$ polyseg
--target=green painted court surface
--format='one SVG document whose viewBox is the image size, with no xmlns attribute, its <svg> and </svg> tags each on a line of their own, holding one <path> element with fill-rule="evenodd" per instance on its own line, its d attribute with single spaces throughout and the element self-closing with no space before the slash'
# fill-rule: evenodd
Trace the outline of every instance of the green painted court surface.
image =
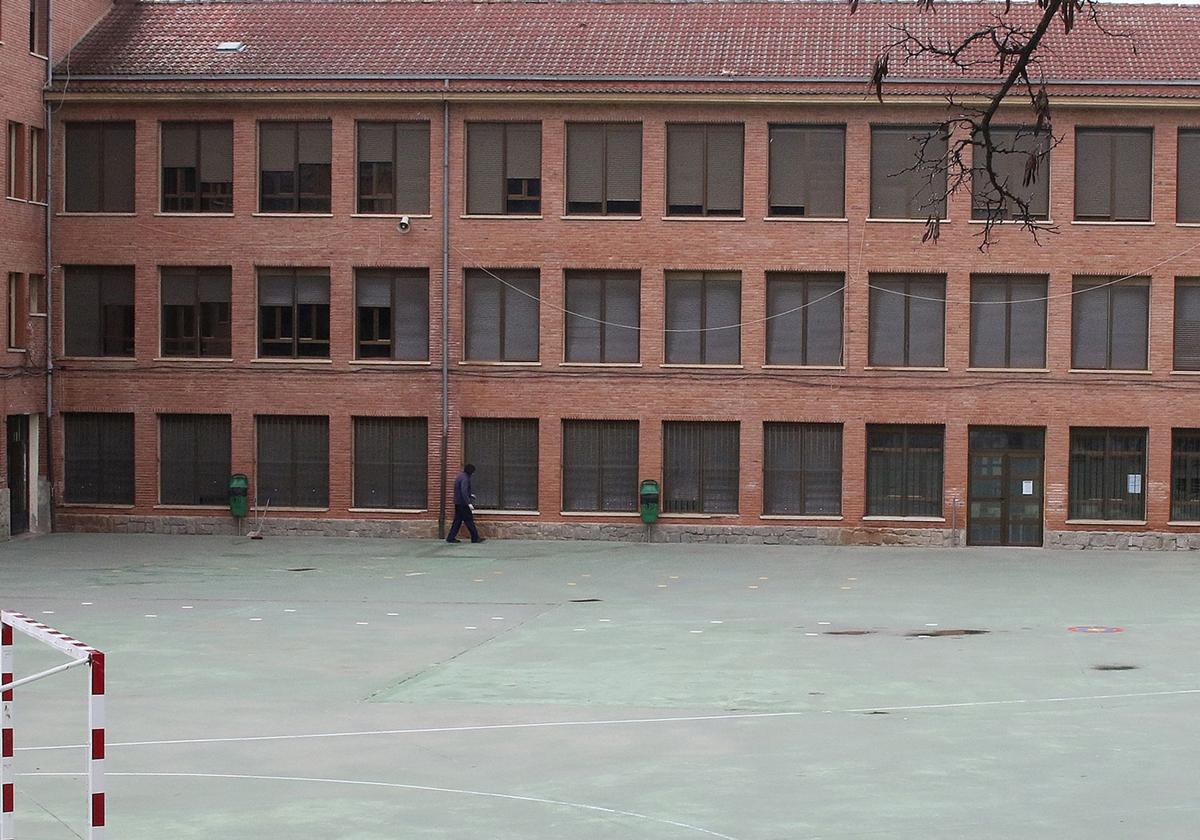
<svg viewBox="0 0 1200 840">
<path fill-rule="evenodd" d="M 491 541 L 479 546 L 383 540 L 57 535 L 0 547 L 0 605 L 37 618 L 108 653 L 108 836 L 116 840 L 453 838 L 457 840 L 802 840 L 856 838 L 915 840 L 1196 838 L 1200 818 L 1200 559 L 1191 554 L 664 545 Z M 57 840 L 85 835 L 84 738 L 86 674 L 78 668 L 17 691 L 17 840 Z M 64 661 L 18 633 L 17 677 Z M 1068 632 L 1071 626 L 1123 627 L 1112 634 Z M 976 635 L 919 636 L 955 630 L 987 630 Z"/>
</svg>

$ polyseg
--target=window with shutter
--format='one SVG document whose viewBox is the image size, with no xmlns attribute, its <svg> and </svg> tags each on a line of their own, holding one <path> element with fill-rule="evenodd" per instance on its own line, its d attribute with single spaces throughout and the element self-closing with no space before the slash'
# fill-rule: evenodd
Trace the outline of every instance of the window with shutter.
<svg viewBox="0 0 1200 840">
<path fill-rule="evenodd" d="M 563 510 L 573 511 L 631 512 L 637 510 L 638 422 L 614 420 L 563 420 L 562 480 Z"/>
<path fill-rule="evenodd" d="M 1069 519 L 1142 520 L 1145 514 L 1145 479 L 1146 429 L 1103 429 L 1072 428 L 1070 434 L 1069 495 Z"/>
<path fill-rule="evenodd" d="M 228 503 L 228 482 L 231 470 L 231 419 L 229 415 L 179 414 L 159 415 L 159 451 L 160 503 L 175 505 L 224 505 Z"/>
<path fill-rule="evenodd" d="M 422 417 L 355 417 L 354 422 L 354 508 L 425 509 L 428 503 L 427 494 L 427 419 Z"/>
<path fill-rule="evenodd" d="M 611 215 L 622 214 L 637 215 L 641 209 L 641 124 L 567 123 L 567 214 Z"/>
<path fill-rule="evenodd" d="M 841 515 L 842 445 L 842 426 L 835 424 L 769 423 L 764 423 L 764 462 L 763 513 L 770 515 Z"/>
<path fill-rule="evenodd" d="M 67 356 L 132 356 L 134 352 L 134 267 L 116 266 L 67 266 L 64 270 L 64 348 Z"/>
<path fill-rule="evenodd" d="M 64 450 L 64 502 L 79 504 L 111 504 L 132 505 L 134 501 L 134 416 L 130 413 L 64 413 L 63 418 Z"/>
<path fill-rule="evenodd" d="M 357 339 L 357 359 L 381 358 L 408 361 L 428 361 L 429 310 L 429 282 L 427 269 L 358 269 L 356 273 Z"/>
<path fill-rule="evenodd" d="M 8 175 L 7 192 L 8 197 L 23 200 L 29 197 L 26 191 L 28 186 L 27 171 L 26 126 L 20 123 L 10 121 L 7 125 L 7 171 Z"/>
<path fill-rule="evenodd" d="M 1176 222 L 1192 223 L 1200 222 L 1200 129 L 1179 129 L 1178 136 L 1177 163 L 1177 183 L 1176 187 L 1177 199 Z"/>
<path fill-rule="evenodd" d="M 742 211 L 744 141 L 742 125 L 706 124 L 667 124 L 667 199 L 669 215 L 740 216 Z"/>
<path fill-rule="evenodd" d="M 708 272 L 668 271 L 666 275 L 666 321 L 665 362 L 670 364 L 740 364 L 740 274 L 736 272 Z"/>
<path fill-rule="evenodd" d="M 134 122 L 95 122 L 85 123 L 67 122 L 66 128 L 65 165 L 66 172 L 65 209 L 69 212 L 111 212 L 130 213 L 134 211 Z"/>
<path fill-rule="evenodd" d="M 870 281 L 869 363 L 874 366 L 917 367 L 940 367 L 944 365 L 945 309 L 945 277 L 941 275 L 901 274 L 871 274 Z"/>
<path fill-rule="evenodd" d="M 258 299 L 259 319 L 259 357 L 312 357 L 329 358 L 329 274 L 327 269 L 281 268 L 265 268 L 259 270 Z"/>
<path fill-rule="evenodd" d="M 323 416 L 290 416 L 260 415 L 256 417 L 257 435 L 257 504 L 262 508 L 269 503 L 273 508 L 288 507 L 328 508 L 328 418 Z"/>
<path fill-rule="evenodd" d="M 640 280 L 637 271 L 568 270 L 565 274 L 566 285 L 565 342 L 565 360 L 569 362 L 634 363 L 639 359 L 639 314 Z"/>
<path fill-rule="evenodd" d="M 1046 324 L 1046 295 L 1048 279 L 1043 276 L 978 274 L 971 277 L 971 366 L 979 368 L 1041 368 L 1045 366 Z"/>
<path fill-rule="evenodd" d="M 162 213 L 232 213 L 232 123 L 164 122 L 161 126 L 160 138 Z"/>
<path fill-rule="evenodd" d="M 501 419 L 463 418 L 464 461 L 474 464 L 477 469 L 472 478 L 472 488 L 475 494 L 477 508 L 499 510 L 536 510 L 538 502 L 538 421 L 534 419 Z"/>
<path fill-rule="evenodd" d="M 1177 278 L 1175 287 L 1174 310 L 1174 370 L 1200 370 L 1200 278 Z"/>
<path fill-rule="evenodd" d="M 429 122 L 358 122 L 358 213 L 363 214 L 395 215 L 403 213 L 424 214 L 429 213 Z"/>
<path fill-rule="evenodd" d="M 735 422 L 663 422 L 663 512 L 668 513 L 737 513 L 739 500 L 739 424 Z"/>
<path fill-rule="evenodd" d="M 842 338 L 844 275 L 834 273 L 767 272 L 767 364 L 797 366 L 837 366 L 842 364 Z"/>
<path fill-rule="evenodd" d="M 769 130 L 769 216 L 800 216 L 818 218 L 840 218 L 844 216 L 845 128 L 841 126 L 772 125 Z"/>
<path fill-rule="evenodd" d="M 541 213 L 541 123 L 468 123 L 467 131 L 467 213 L 481 215 L 535 215 Z"/>
<path fill-rule="evenodd" d="M 331 206 L 331 160 L 332 128 L 330 122 L 261 122 L 259 126 L 260 144 L 260 212 L 287 213 L 329 213 Z"/>
<path fill-rule="evenodd" d="M 1022 126 L 1018 127 L 991 127 L 990 132 L 993 148 L 991 168 L 1004 189 L 1027 203 L 1029 218 L 1039 220 L 1048 218 L 1049 178 L 1049 153 L 1050 137 L 1047 132 L 1038 132 L 1035 127 Z M 987 172 L 986 151 L 980 138 L 972 147 L 972 217 L 976 219 L 1010 219 L 1019 215 L 1019 208 L 993 186 Z M 1037 165 L 1031 180 L 1026 184 L 1028 168 L 1032 160 Z"/>
<path fill-rule="evenodd" d="M 1147 370 L 1149 303 L 1149 278 L 1132 278 L 1102 277 L 1078 277 L 1074 279 L 1072 302 L 1072 367 L 1076 369 L 1120 369 Z"/>
<path fill-rule="evenodd" d="M 944 218 L 946 210 L 946 167 L 941 163 L 946 159 L 948 144 L 947 136 L 940 126 L 871 126 L 871 217 L 879 219 L 907 219 Z"/>
<path fill-rule="evenodd" d="M 227 267 L 163 267 L 160 272 L 161 285 L 162 349 L 163 356 L 210 357 L 228 358 L 231 354 L 231 269 Z"/>
<path fill-rule="evenodd" d="M 539 276 L 536 270 L 486 269 L 469 269 L 466 273 L 466 299 L 465 358 L 470 361 L 537 361 L 539 348 L 538 302 Z"/>
<path fill-rule="evenodd" d="M 1172 436 L 1171 521 L 1200 522 L 1200 429 L 1174 429 Z"/>
<path fill-rule="evenodd" d="M 1152 156 L 1153 131 L 1148 128 L 1078 127 L 1076 131 L 1075 182 L 1075 219 L 1083 221 L 1147 221 L 1151 220 Z"/>
<path fill-rule="evenodd" d="M 944 427 L 909 425 L 867 425 L 867 515 L 886 516 L 942 516 L 943 456 Z"/>
</svg>

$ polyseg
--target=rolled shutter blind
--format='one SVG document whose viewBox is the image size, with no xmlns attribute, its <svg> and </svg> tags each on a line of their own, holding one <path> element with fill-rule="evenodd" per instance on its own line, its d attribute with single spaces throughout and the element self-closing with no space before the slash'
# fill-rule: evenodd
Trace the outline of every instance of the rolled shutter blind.
<svg viewBox="0 0 1200 840">
<path fill-rule="evenodd" d="M 915 196 L 910 207 L 910 216 L 914 218 L 923 218 L 929 216 L 940 219 L 946 216 L 945 197 L 947 178 L 946 166 L 941 165 L 934 171 L 923 168 L 908 174 L 916 186 Z M 912 156 L 908 164 L 910 166 L 922 159 L 930 164 L 946 161 L 948 146 L 948 137 L 935 126 L 927 126 L 916 130 L 918 136 L 912 142 Z M 934 132 L 936 133 L 926 141 L 926 137 Z"/>
<path fill-rule="evenodd" d="M 1047 218 L 1049 214 L 1049 203 L 1050 161 L 1048 154 L 1049 138 L 1045 132 L 1034 135 L 1027 134 L 1018 139 L 1016 146 L 1025 153 L 1012 156 L 1016 162 L 1011 182 L 1024 191 L 1019 193 L 1029 202 L 1031 215 L 1037 218 Z M 1034 182 L 1024 187 L 1025 167 L 1030 154 L 1039 155 L 1039 160 Z"/>
<path fill-rule="evenodd" d="M 507 143 L 506 178 L 540 179 L 541 157 L 541 127 L 539 123 L 519 123 L 506 125 Z"/>
<path fill-rule="evenodd" d="M 1112 184 L 1112 148 L 1111 135 L 1109 131 L 1078 128 L 1076 133 L 1075 176 L 1075 218 L 1110 218 L 1113 211 L 1111 204 Z"/>
<path fill-rule="evenodd" d="M 909 284 L 909 354 L 908 365 L 938 367 L 944 364 L 945 327 L 944 323 L 945 299 L 945 279 L 917 274 Z"/>
<path fill-rule="evenodd" d="M 1174 307 L 1175 311 L 1174 368 L 1180 370 L 1200 370 L 1200 281 L 1193 278 L 1177 280 Z"/>
<path fill-rule="evenodd" d="M 357 272 L 356 283 L 356 291 L 357 307 L 392 307 L 392 283 L 391 272 L 381 269 L 361 269 Z"/>
<path fill-rule="evenodd" d="M 538 420 L 503 420 L 501 431 L 503 457 L 501 487 L 502 504 L 506 510 L 537 510 L 538 468 Z"/>
<path fill-rule="evenodd" d="M 567 273 L 566 360 L 573 362 L 593 362 L 602 361 L 600 348 L 603 282 L 601 276 L 587 272 L 573 272 Z"/>
<path fill-rule="evenodd" d="M 502 420 L 469 418 L 463 420 L 464 450 L 464 462 L 473 464 L 478 468 L 471 478 L 472 491 L 476 496 L 476 506 L 484 509 L 500 507 L 500 480 L 502 449 L 501 432 Z"/>
<path fill-rule="evenodd" d="M 1008 307 L 1010 323 L 1010 366 L 1020 368 L 1040 368 L 1045 366 L 1047 278 L 1022 277 L 1014 280 L 1011 286 L 1011 303 Z"/>
<path fill-rule="evenodd" d="M 501 214 L 504 210 L 504 129 L 501 124 L 489 123 L 473 123 L 467 125 L 468 157 L 468 214 Z"/>
<path fill-rule="evenodd" d="M 701 350 L 702 286 L 701 275 L 697 272 L 674 272 L 667 275 L 666 286 L 666 310 L 665 361 L 669 363 L 701 363 Z"/>
<path fill-rule="evenodd" d="M 381 123 L 363 122 L 358 125 L 358 158 L 360 162 L 393 162 L 396 124 L 392 123 Z"/>
<path fill-rule="evenodd" d="M 297 304 L 328 304 L 330 300 L 329 275 L 324 272 L 306 272 L 297 274 Z"/>
<path fill-rule="evenodd" d="M 65 351 L 68 356 L 99 356 L 101 352 L 99 328 L 100 278 L 98 270 L 90 267 L 69 267 L 65 269 L 64 300 L 64 331 Z"/>
<path fill-rule="evenodd" d="M 102 271 L 101 304 L 108 305 L 133 306 L 134 302 L 134 273 L 132 267 L 108 267 Z"/>
<path fill-rule="evenodd" d="M 567 202 L 572 203 L 599 203 L 603 201 L 604 126 L 597 124 L 570 124 L 567 130 Z"/>
<path fill-rule="evenodd" d="M 641 202 L 641 190 L 642 125 L 611 125 L 607 127 L 606 161 L 607 181 L 607 201 Z"/>
<path fill-rule="evenodd" d="M 197 127 L 195 123 L 163 123 L 161 129 L 161 163 L 164 168 L 193 167 L 197 166 L 196 153 L 196 135 Z"/>
<path fill-rule="evenodd" d="M 65 151 L 66 185 L 65 203 L 68 212 L 94 212 L 100 210 L 101 147 L 101 123 L 68 123 L 66 127 L 66 147 Z"/>
<path fill-rule="evenodd" d="M 1072 367 L 1080 369 L 1104 369 L 1108 363 L 1108 338 L 1109 288 L 1098 288 L 1107 278 L 1075 279 L 1074 286 L 1072 328 Z"/>
<path fill-rule="evenodd" d="M 1005 350 L 1010 309 L 1006 302 L 1008 293 L 1008 283 L 1004 277 L 979 276 L 971 279 L 971 354 L 970 363 L 972 367 L 991 368 L 1007 367 Z"/>
<path fill-rule="evenodd" d="M 638 429 L 638 421 L 606 421 L 598 424 L 601 428 L 600 458 L 601 462 L 600 509 L 604 511 L 632 511 L 637 509 Z"/>
<path fill-rule="evenodd" d="M 668 207 L 703 207 L 704 127 L 693 125 L 668 125 Z"/>
<path fill-rule="evenodd" d="M 743 165 L 743 130 L 741 125 L 732 126 L 721 125 L 708 127 L 706 170 L 707 186 L 707 211 L 740 214 L 742 207 Z"/>
<path fill-rule="evenodd" d="M 396 170 L 396 211 L 422 214 L 429 213 L 430 128 L 428 123 L 399 123 L 397 127 L 395 172 Z"/>
<path fill-rule="evenodd" d="M 510 285 L 504 289 L 505 327 L 503 359 L 507 361 L 538 361 L 539 332 L 538 315 L 539 309 L 537 297 L 539 284 L 537 271 L 506 271 L 500 276 Z"/>
<path fill-rule="evenodd" d="M 705 305 L 706 309 L 705 356 L 704 361 L 708 364 L 737 364 L 740 360 L 740 274 L 729 272 L 707 274 Z"/>
<path fill-rule="evenodd" d="M 259 306 L 291 306 L 294 298 L 294 274 L 290 271 L 268 271 L 261 272 L 259 279 Z"/>
<path fill-rule="evenodd" d="M 414 361 L 428 360 L 429 350 L 429 280 L 427 271 L 414 269 L 397 272 L 395 298 L 393 310 L 393 357 L 399 360 Z"/>
<path fill-rule="evenodd" d="M 1177 222 L 1193 222 L 1200 221 L 1200 131 L 1180 130 L 1178 138 L 1177 212 Z"/>
<path fill-rule="evenodd" d="M 704 498 L 703 513 L 736 513 L 738 509 L 739 463 L 739 423 L 702 423 L 701 447 L 702 481 Z"/>
<path fill-rule="evenodd" d="M 806 186 L 805 198 L 806 208 L 805 215 L 820 218 L 840 218 L 845 216 L 845 129 L 841 127 L 808 128 L 804 156 L 801 162 Z"/>
<path fill-rule="evenodd" d="M 563 499 L 564 511 L 593 511 L 602 510 L 599 488 L 600 482 L 600 423 L 596 421 L 569 420 L 563 423 Z"/>
<path fill-rule="evenodd" d="M 797 514 L 803 512 L 801 502 L 801 486 L 800 425 L 795 423 L 767 423 L 764 427 L 764 477 L 763 508 L 765 514 Z"/>
<path fill-rule="evenodd" d="M 200 129 L 200 180 L 210 183 L 229 183 L 233 181 L 232 124 L 228 123 L 204 124 Z"/>
<path fill-rule="evenodd" d="M 1148 317 L 1149 311 L 1149 287 L 1144 281 L 1135 280 L 1125 281 L 1112 287 L 1113 302 L 1112 347 L 1112 368 L 1117 369 L 1145 370 L 1147 366 Z"/>
<path fill-rule="evenodd" d="M 325 507 L 328 503 L 328 417 L 290 417 L 295 426 L 292 456 L 295 465 L 297 504 L 312 507 Z"/>
<path fill-rule="evenodd" d="M 174 305 L 181 305 L 190 306 L 194 304 L 197 290 L 197 279 L 195 270 L 176 268 L 163 268 L 161 274 L 161 302 L 163 306 Z"/>
<path fill-rule="evenodd" d="M 390 477 L 391 438 L 388 418 L 374 418 L 356 417 L 354 421 L 354 497 L 353 502 L 355 507 L 393 507 Z"/>
<path fill-rule="evenodd" d="M 1152 132 L 1148 130 L 1129 129 L 1116 132 L 1113 139 L 1114 220 L 1151 220 L 1152 151 Z"/>
<path fill-rule="evenodd" d="M 804 466 L 803 483 L 804 513 L 811 515 L 836 515 L 841 513 L 842 445 L 842 426 L 833 424 L 807 424 L 802 427 L 802 462 Z"/>
<path fill-rule="evenodd" d="M 275 506 L 295 504 L 291 469 L 292 429 L 290 418 L 277 416 L 258 416 L 257 421 L 256 471 L 257 475 L 256 497 L 258 505 L 264 505 L 269 501 Z"/>
<path fill-rule="evenodd" d="M 427 490 L 428 474 L 428 444 L 427 419 L 423 417 L 413 418 L 392 418 L 390 422 L 392 434 L 392 479 L 393 505 L 398 507 L 423 508 L 428 504 Z"/>
<path fill-rule="evenodd" d="M 307 122 L 299 124 L 298 153 L 298 161 L 302 164 L 331 164 L 331 124 L 327 122 Z"/>
<path fill-rule="evenodd" d="M 663 511 L 670 513 L 701 513 L 701 448 L 700 444 L 701 424 L 692 422 L 663 422 Z"/>
<path fill-rule="evenodd" d="M 294 171 L 296 163 L 295 123 L 261 123 L 260 128 L 260 170 L 275 172 Z"/>
<path fill-rule="evenodd" d="M 100 426 L 100 452 L 103 469 L 100 480 L 102 490 L 98 501 L 117 504 L 132 504 L 134 500 L 134 463 L 133 450 L 134 420 L 132 414 L 122 413 L 100 414 L 102 420 Z"/>
<path fill-rule="evenodd" d="M 164 504 L 198 504 L 195 496 L 197 441 L 197 418 L 191 415 L 161 415 L 159 420 L 160 502 Z"/>
<path fill-rule="evenodd" d="M 804 363 L 803 347 L 804 295 L 804 283 L 794 274 L 768 275 L 767 282 L 767 336 L 766 359 L 768 364 L 785 365 L 799 365 Z"/>
<path fill-rule="evenodd" d="M 640 278 L 637 272 L 614 272 L 607 277 L 605 289 L 606 294 L 605 305 L 605 361 L 630 363 L 639 361 L 639 320 Z"/>
<path fill-rule="evenodd" d="M 910 137 L 912 130 L 907 128 L 895 128 L 873 127 L 871 133 L 871 216 L 875 218 L 904 218 L 908 216 L 910 178 L 902 171 L 912 164 L 912 151 Z"/>
<path fill-rule="evenodd" d="M 788 207 L 788 214 L 810 215 L 805 201 L 804 178 L 806 158 L 806 134 L 803 129 L 796 127 L 772 126 L 769 135 L 769 205 L 773 213 Z"/>
<path fill-rule="evenodd" d="M 468 270 L 466 277 L 466 338 L 465 359 L 480 361 L 497 361 L 501 359 L 500 313 L 502 290 L 500 282 L 489 274 L 479 270 Z"/>
<path fill-rule="evenodd" d="M 108 212 L 132 212 L 134 208 L 134 193 L 135 137 L 134 123 L 111 123 L 105 125 L 104 160 L 102 164 L 104 191 L 104 210 Z"/>
<path fill-rule="evenodd" d="M 905 364 L 905 323 L 906 315 L 905 280 L 903 275 L 873 274 L 869 276 L 870 289 L 869 304 L 869 364 L 876 366 L 900 366 Z"/>
<path fill-rule="evenodd" d="M 806 304 L 807 326 L 805 333 L 805 365 L 840 365 L 842 361 L 842 328 L 843 318 L 844 280 L 842 275 L 824 274 L 809 275 Z"/>
<path fill-rule="evenodd" d="M 202 302 L 218 302 L 229 303 L 231 299 L 231 269 L 227 267 L 201 268 L 198 273 L 199 295 Z"/>
</svg>

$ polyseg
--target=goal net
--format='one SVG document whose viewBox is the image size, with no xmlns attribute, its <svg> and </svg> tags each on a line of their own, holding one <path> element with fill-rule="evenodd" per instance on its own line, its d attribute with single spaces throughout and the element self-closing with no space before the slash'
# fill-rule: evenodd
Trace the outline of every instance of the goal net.
<svg viewBox="0 0 1200 840">
<path fill-rule="evenodd" d="M 21 613 L 0 610 L 0 724 L 2 728 L 2 750 L 0 754 L 0 782 L 2 786 L 2 811 L 0 815 L 0 840 L 14 840 L 15 820 L 14 810 L 15 786 L 13 708 L 17 688 L 78 666 L 87 666 L 91 672 L 88 682 L 88 708 L 89 730 L 87 738 L 89 803 L 88 840 L 101 840 L 104 836 L 105 814 L 104 762 L 105 748 L 104 699 L 104 654 L 90 646 Z M 19 679 L 14 679 L 13 646 L 15 632 L 20 632 L 66 655 L 70 659 L 66 663 Z"/>
</svg>

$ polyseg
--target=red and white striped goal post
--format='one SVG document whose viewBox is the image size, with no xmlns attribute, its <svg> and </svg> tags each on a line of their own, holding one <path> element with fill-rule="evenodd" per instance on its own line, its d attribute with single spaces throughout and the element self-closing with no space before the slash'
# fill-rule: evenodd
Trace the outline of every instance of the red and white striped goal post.
<svg viewBox="0 0 1200 840">
<path fill-rule="evenodd" d="M 89 823 L 88 840 L 100 840 L 104 837 L 105 815 L 104 761 L 105 753 L 105 654 L 94 648 L 23 614 L 9 611 L 0 611 L 0 722 L 2 726 L 2 754 L 0 758 L 0 782 L 2 786 L 2 811 L 0 815 L 0 840 L 14 840 L 14 814 L 15 782 L 13 720 L 14 690 L 19 687 L 81 665 L 87 665 L 90 670 L 88 693 L 89 730 L 88 743 Z M 71 658 L 69 662 L 18 680 L 14 680 L 13 661 L 14 629 L 48 645 Z"/>
</svg>

